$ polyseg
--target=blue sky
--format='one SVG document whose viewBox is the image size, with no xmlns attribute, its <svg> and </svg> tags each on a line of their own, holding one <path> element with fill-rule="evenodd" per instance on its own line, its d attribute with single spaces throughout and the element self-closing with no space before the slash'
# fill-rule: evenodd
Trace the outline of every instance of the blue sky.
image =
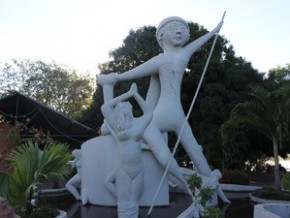
<svg viewBox="0 0 290 218">
<path fill-rule="evenodd" d="M 226 11 L 225 22 L 220 34 L 226 37 L 234 47 L 237 55 L 243 57 L 261 72 L 266 72 L 272 68 L 290 63 L 290 32 L 289 28 L 290 14 L 290 0 L 148 0 L 144 1 L 132 0 L 11 0 L 0 0 L 0 61 L 5 62 L 12 58 L 22 58 L 39 59 L 47 61 L 55 60 L 58 64 L 64 64 L 93 74 L 97 73 L 97 64 L 108 60 L 108 52 L 121 45 L 123 40 L 128 34 L 129 30 L 147 25 L 157 26 L 162 19 L 168 16 L 180 16 L 186 20 L 196 22 L 210 30 L 214 28 L 221 18 L 224 11 Z"/>
</svg>

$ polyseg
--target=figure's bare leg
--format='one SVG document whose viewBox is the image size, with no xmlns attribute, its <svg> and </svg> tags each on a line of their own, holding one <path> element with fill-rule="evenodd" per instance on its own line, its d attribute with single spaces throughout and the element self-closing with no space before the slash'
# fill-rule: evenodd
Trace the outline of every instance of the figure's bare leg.
<svg viewBox="0 0 290 218">
<path fill-rule="evenodd" d="M 132 201 L 132 197 L 134 194 L 134 186 L 133 182 L 125 171 L 124 169 L 120 168 L 117 172 L 116 176 L 117 190 L 118 194 L 116 195 L 118 196 L 117 201 L 117 205 L 118 217 L 127 217 L 138 218 L 139 210 L 139 208 L 138 201 Z"/>
<path fill-rule="evenodd" d="M 110 173 L 105 180 L 105 186 L 111 193 L 111 195 L 112 193 L 115 197 L 117 193 L 116 190 L 117 190 L 116 187 L 116 172 L 114 171 Z"/>
<path fill-rule="evenodd" d="M 186 151 L 188 155 L 193 162 L 198 172 L 203 175 L 208 176 L 210 175 L 211 171 L 210 167 L 204 155 L 200 146 L 197 142 L 188 123 L 186 123 L 184 128 L 183 131 L 181 139 L 181 143 Z M 216 188 L 218 188 L 217 192 L 219 197 L 221 198 L 224 203 L 228 203 L 230 202 L 225 195 L 219 186 Z M 177 136 L 179 136 L 181 130 L 177 130 L 179 131 L 176 131 Z"/>
<path fill-rule="evenodd" d="M 117 171 L 116 174 L 116 178 L 117 194 L 117 198 L 118 202 L 122 202 L 125 201 L 127 202 L 131 200 L 130 198 L 132 193 L 132 181 L 124 170 L 120 167 Z"/>
<path fill-rule="evenodd" d="M 166 168 L 171 156 L 171 152 L 166 142 L 165 141 L 164 137 L 158 128 L 157 128 L 151 124 L 150 124 L 148 128 L 146 130 L 143 136 L 146 142 L 151 149 L 155 157 L 161 166 L 165 169 L 167 169 Z M 168 173 L 174 177 L 182 184 L 186 185 L 187 183 L 175 159 L 173 157 L 170 164 Z"/>
<path fill-rule="evenodd" d="M 81 198 L 81 197 L 78 190 L 77 190 L 76 186 L 80 185 L 81 181 L 80 176 L 77 174 L 71 178 L 66 184 L 66 186 L 65 184 L 67 190 L 74 196 L 76 200 L 80 200 Z"/>
<path fill-rule="evenodd" d="M 200 146 L 197 142 L 188 123 L 186 123 L 181 137 L 181 143 L 186 151 L 189 157 L 194 164 L 198 172 L 203 175 L 208 176 L 210 175 L 211 171 L 211 170 L 207 161 L 204 155 Z M 177 137 L 178 137 L 180 133 L 180 128 L 176 131 Z"/>
<path fill-rule="evenodd" d="M 139 202 L 139 198 L 141 197 L 142 192 L 144 188 L 144 175 L 143 171 L 141 172 L 133 179 L 132 184 L 132 195 L 131 200 L 134 202 Z"/>
</svg>

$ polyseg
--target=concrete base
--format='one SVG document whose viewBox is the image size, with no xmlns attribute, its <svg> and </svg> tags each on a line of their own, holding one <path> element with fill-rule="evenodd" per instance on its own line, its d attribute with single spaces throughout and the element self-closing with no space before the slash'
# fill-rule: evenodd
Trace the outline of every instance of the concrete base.
<svg viewBox="0 0 290 218">
<path fill-rule="evenodd" d="M 256 186 L 247 185 L 229 184 L 220 184 L 221 189 L 223 190 L 227 198 L 232 199 L 242 199 L 249 198 L 249 194 L 254 191 L 262 187 Z"/>
<path fill-rule="evenodd" d="M 283 218 L 290 217 L 290 206 L 289 204 L 273 203 L 263 203 L 265 204 L 261 204 L 255 205 L 254 210 L 254 218 Z"/>
<path fill-rule="evenodd" d="M 67 218 L 67 213 L 65 211 L 59 210 L 60 214 L 55 218 Z"/>
<path fill-rule="evenodd" d="M 290 205 L 290 201 L 276 200 L 270 199 L 266 199 L 253 196 L 250 192 L 249 196 L 251 201 L 257 203 L 275 203 L 282 204 L 286 204 Z"/>
</svg>

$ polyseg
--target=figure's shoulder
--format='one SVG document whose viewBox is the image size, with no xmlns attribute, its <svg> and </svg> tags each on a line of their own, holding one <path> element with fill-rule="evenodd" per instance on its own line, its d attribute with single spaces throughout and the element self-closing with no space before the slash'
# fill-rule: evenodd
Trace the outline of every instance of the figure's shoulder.
<svg viewBox="0 0 290 218">
<path fill-rule="evenodd" d="M 162 53 L 160 53 L 155 57 L 163 57 L 164 55 L 163 51 Z"/>
<path fill-rule="evenodd" d="M 163 64 L 166 60 L 166 58 L 164 54 L 162 53 L 159 54 L 153 57 L 144 63 L 142 64 L 147 67 L 151 66 L 151 67 L 159 69 L 158 68 L 159 66 Z"/>
<path fill-rule="evenodd" d="M 164 63 L 165 62 L 167 58 L 165 53 L 161 53 L 159 54 L 153 58 L 152 58 L 154 61 L 159 63 L 160 64 Z"/>
<path fill-rule="evenodd" d="M 150 60 L 159 60 L 164 58 L 164 53 L 159 53 L 159 54 L 151 58 Z"/>
</svg>

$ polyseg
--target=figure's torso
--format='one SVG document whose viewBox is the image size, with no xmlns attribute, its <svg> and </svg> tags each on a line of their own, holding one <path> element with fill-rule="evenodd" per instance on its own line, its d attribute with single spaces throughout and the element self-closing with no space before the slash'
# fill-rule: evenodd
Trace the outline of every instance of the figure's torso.
<svg viewBox="0 0 290 218">
<path fill-rule="evenodd" d="M 160 98 L 166 98 L 170 99 L 179 100 L 180 102 L 180 90 L 181 84 L 185 70 L 186 67 L 188 63 L 188 59 L 178 53 L 177 54 L 173 53 L 173 54 L 169 53 L 171 54 L 162 54 L 162 63 L 159 67 L 158 73 L 161 87 L 161 94 Z"/>
<path fill-rule="evenodd" d="M 153 122 L 162 129 L 166 128 L 170 129 L 174 129 L 177 127 L 170 127 L 173 125 L 179 125 L 180 122 L 183 122 L 184 114 L 180 99 L 181 84 L 186 67 L 188 63 L 188 59 L 181 54 L 183 53 L 175 53 L 171 54 L 161 54 L 162 64 L 160 65 L 158 73 L 160 82 L 161 90 L 159 99 L 153 113 Z"/>
<path fill-rule="evenodd" d="M 118 155 L 119 167 L 123 169 L 129 177 L 130 179 L 134 179 L 143 169 L 143 163 L 141 157 L 142 157 L 141 142 L 139 141 L 135 141 L 134 139 L 130 139 L 128 140 L 122 141 L 118 143 Z"/>
</svg>

